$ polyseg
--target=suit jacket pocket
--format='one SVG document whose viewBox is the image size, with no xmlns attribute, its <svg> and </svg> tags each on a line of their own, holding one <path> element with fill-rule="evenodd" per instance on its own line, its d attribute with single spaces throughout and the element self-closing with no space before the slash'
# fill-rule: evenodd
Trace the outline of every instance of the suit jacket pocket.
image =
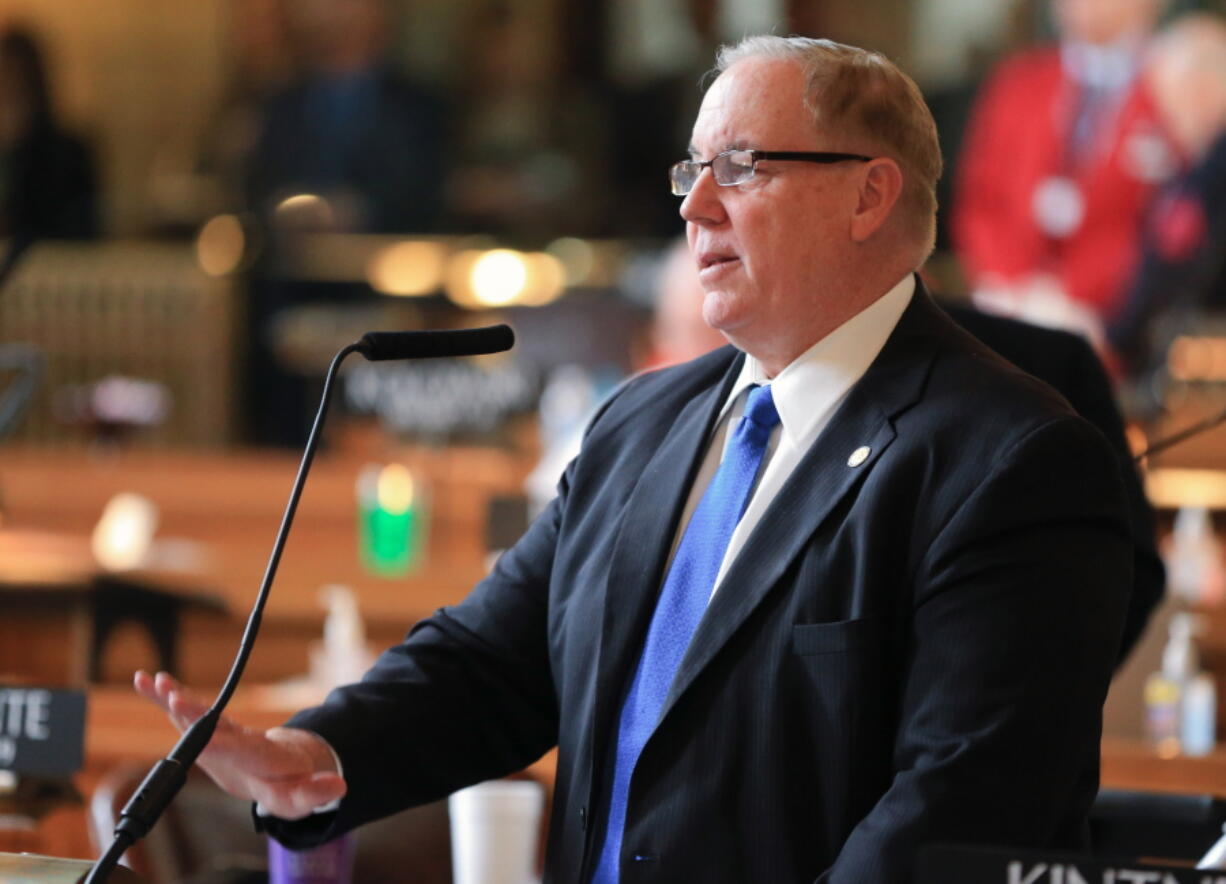
<svg viewBox="0 0 1226 884">
<path fill-rule="evenodd" d="M 843 653 L 863 646 L 879 634 L 886 618 L 871 617 L 837 622 L 805 624 L 795 624 L 792 628 L 792 649 L 794 653 L 802 655 L 814 655 Z"/>
</svg>

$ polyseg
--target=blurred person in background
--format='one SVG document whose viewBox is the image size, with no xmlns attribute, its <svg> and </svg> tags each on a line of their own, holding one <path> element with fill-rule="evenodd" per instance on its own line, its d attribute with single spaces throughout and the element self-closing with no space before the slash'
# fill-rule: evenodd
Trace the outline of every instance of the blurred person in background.
<svg viewBox="0 0 1226 884">
<path fill-rule="evenodd" d="M 694 88 L 702 76 L 717 39 L 719 3 L 708 0 L 604 0 L 588 4 L 594 17 L 590 24 L 602 37 L 597 60 L 601 98 L 607 114 L 606 137 L 611 145 L 608 166 L 609 198 L 602 234 L 618 236 L 632 235 L 673 236 L 681 229 L 669 194 L 659 186 L 659 162 L 687 140 L 689 123 L 697 109 L 699 92 Z"/>
<path fill-rule="evenodd" d="M 252 442 L 297 448 L 307 437 L 318 396 L 318 380 L 282 363 L 278 336 L 286 318 L 303 305 L 343 302 L 369 293 L 364 286 L 307 281 L 294 276 L 296 234 L 318 232 L 367 233 L 433 232 L 439 225 L 446 174 L 444 105 L 427 91 L 409 82 L 394 69 L 387 54 L 392 15 L 385 0 L 283 0 L 282 13 L 287 39 L 298 73 L 263 102 L 258 112 L 253 150 L 245 165 L 246 202 L 269 231 L 269 246 L 251 272 L 248 328 L 246 425 Z"/>
<path fill-rule="evenodd" d="M 290 41 L 300 73 L 263 103 L 256 142 L 246 174 L 248 204 L 266 217 L 289 197 L 300 194 L 314 194 L 328 201 L 326 216 L 312 215 L 309 223 L 349 232 L 426 232 L 435 228 L 441 211 L 445 137 L 443 103 L 393 70 L 386 56 L 390 17 L 385 0 L 285 0 L 283 11 Z"/>
<path fill-rule="evenodd" d="M 1144 223 L 1140 266 L 1118 316 L 1108 329 L 1110 340 L 1131 373 L 1145 376 L 1164 355 L 1160 346 L 1151 350 L 1155 335 L 1165 338 L 1179 332 L 1187 313 L 1226 307 L 1226 21 L 1220 16 L 1199 12 L 1177 20 L 1157 39 L 1147 69 L 1147 79 L 1165 123 L 1186 158 L 1189 170 L 1163 190 Z M 1171 320 L 1158 330 L 1154 325 L 1163 316 Z"/>
<path fill-rule="evenodd" d="M 178 127 L 164 138 L 150 168 L 149 187 L 155 230 L 170 236 L 194 236 L 202 225 L 216 215 L 247 210 L 245 180 L 256 145 L 263 131 L 265 100 L 287 88 L 299 75 L 300 63 L 290 45 L 284 0 L 245 0 L 228 6 L 224 36 L 227 64 L 217 103 L 209 109 L 202 128 Z"/>
<path fill-rule="evenodd" d="M 1051 0 L 1060 43 L 1028 50 L 1005 61 L 981 90 L 962 151 L 953 214 L 953 244 L 971 283 L 975 303 L 983 309 L 1079 331 L 1103 348 L 1102 325 L 1115 314 L 1135 264 L 1140 220 L 1156 188 L 1178 171 L 1178 153 L 1161 122 L 1144 77 L 1139 76 L 1149 37 L 1164 0 Z"/>
<path fill-rule="evenodd" d="M 654 277 L 654 302 L 644 345 L 633 347 L 632 360 L 636 374 L 688 362 L 729 343 L 723 335 L 704 321 L 702 311 L 705 293 L 686 239 L 679 236 L 661 253 Z M 600 391 L 591 376 L 580 367 L 564 366 L 547 383 L 541 404 L 543 450 L 541 458 L 525 483 L 535 513 L 541 511 L 555 495 L 557 484 L 571 460 L 579 454 L 586 426 L 608 395 L 608 391 Z M 566 420 L 558 420 L 564 412 Z"/>
<path fill-rule="evenodd" d="M 602 117 L 589 85 L 574 77 L 559 76 L 559 59 L 541 46 L 541 27 L 534 10 L 503 0 L 480 0 L 467 9 L 459 48 L 464 60 L 458 97 L 464 108 L 457 125 L 456 158 L 448 192 L 448 215 L 457 229 L 499 235 L 555 235 L 560 231 L 575 235 L 593 232 L 607 208 L 602 203 L 609 148 Z"/>
<path fill-rule="evenodd" d="M 689 361 L 728 343 L 723 335 L 703 320 L 702 307 L 705 294 L 686 240 L 678 237 L 663 255 L 657 278 L 656 296 L 650 327 L 650 347 L 641 369 L 649 370 Z"/>
<path fill-rule="evenodd" d="M 0 32 L 0 236 L 10 240 L 2 265 L 6 271 L 26 246 L 40 238 L 95 238 L 99 232 L 95 166 L 92 154 L 85 142 L 65 129 L 56 118 L 50 82 L 40 45 L 32 32 L 11 25 Z"/>
</svg>

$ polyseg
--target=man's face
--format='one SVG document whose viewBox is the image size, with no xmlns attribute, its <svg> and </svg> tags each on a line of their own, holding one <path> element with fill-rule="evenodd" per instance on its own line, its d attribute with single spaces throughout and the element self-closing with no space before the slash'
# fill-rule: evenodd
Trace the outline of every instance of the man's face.
<svg viewBox="0 0 1226 884">
<path fill-rule="evenodd" d="M 752 180 L 736 186 L 717 186 L 709 168 L 705 169 L 680 208 L 704 292 L 703 318 L 740 348 L 760 359 L 772 375 L 847 318 L 839 303 L 832 303 L 824 284 L 846 271 L 849 240 L 848 218 L 856 203 L 860 163 L 827 164 L 762 160 Z M 804 76 L 798 63 L 784 60 L 751 58 L 736 63 L 717 79 L 704 98 L 694 126 L 691 145 L 693 159 L 705 161 L 728 149 L 815 151 L 854 151 L 857 145 L 832 133 L 818 133 L 804 102 Z"/>
</svg>

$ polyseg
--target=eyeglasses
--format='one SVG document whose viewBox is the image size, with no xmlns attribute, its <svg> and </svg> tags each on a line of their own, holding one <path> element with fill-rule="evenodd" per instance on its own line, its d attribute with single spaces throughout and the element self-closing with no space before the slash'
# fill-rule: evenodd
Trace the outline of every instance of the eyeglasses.
<svg viewBox="0 0 1226 884">
<path fill-rule="evenodd" d="M 716 183 L 722 186 L 731 186 L 745 183 L 754 177 L 757 163 L 762 160 L 802 161 L 823 164 L 831 164 L 848 161 L 867 162 L 871 157 L 855 154 L 831 152 L 767 151 L 751 150 L 728 150 L 720 153 L 708 161 L 681 161 L 671 166 L 669 172 L 672 194 L 683 197 L 691 192 L 704 168 L 711 167 Z"/>
</svg>

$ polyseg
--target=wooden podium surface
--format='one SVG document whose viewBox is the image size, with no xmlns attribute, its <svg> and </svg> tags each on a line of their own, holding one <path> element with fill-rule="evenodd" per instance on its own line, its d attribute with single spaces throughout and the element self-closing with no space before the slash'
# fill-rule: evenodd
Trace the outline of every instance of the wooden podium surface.
<svg viewBox="0 0 1226 884">
<path fill-rule="evenodd" d="M 1186 794 L 1204 794 L 1226 799 L 1226 745 L 1220 743 L 1211 754 L 1200 757 L 1178 756 L 1171 758 L 1159 757 L 1148 743 L 1138 740 L 1106 737 L 1102 743 L 1102 761 L 1101 778 L 1103 787 L 1144 791 L 1172 792 Z"/>
<path fill-rule="evenodd" d="M 92 862 L 57 858 L 25 853 L 20 854 L 0 853 L 0 884 L 78 884 L 90 870 Z M 142 884 L 142 879 L 126 867 L 120 866 L 114 869 L 107 878 L 108 884 Z"/>
</svg>

